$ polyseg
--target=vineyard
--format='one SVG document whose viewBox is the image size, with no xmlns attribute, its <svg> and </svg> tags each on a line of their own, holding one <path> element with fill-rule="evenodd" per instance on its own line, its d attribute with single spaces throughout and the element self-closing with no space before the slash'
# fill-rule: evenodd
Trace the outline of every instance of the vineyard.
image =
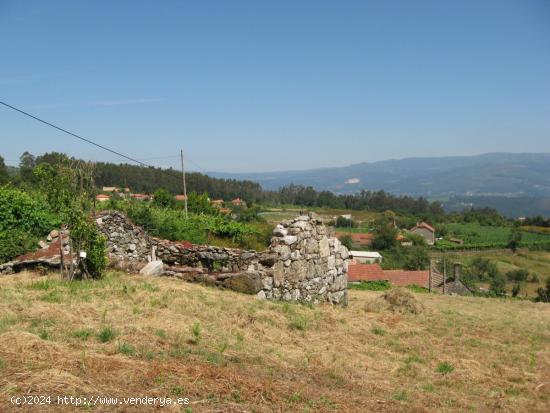
<svg viewBox="0 0 550 413">
<path fill-rule="evenodd" d="M 438 241 L 434 248 L 441 251 L 452 250 L 498 249 L 499 248 L 507 248 L 509 238 L 512 231 L 512 227 L 496 226 L 484 226 L 472 223 L 450 223 L 445 225 L 448 233 L 444 240 Z M 520 247 L 540 250 L 550 248 L 550 234 L 538 232 L 521 230 L 521 236 Z M 450 237 L 457 238 L 463 241 L 463 244 L 457 244 L 446 239 Z"/>
</svg>

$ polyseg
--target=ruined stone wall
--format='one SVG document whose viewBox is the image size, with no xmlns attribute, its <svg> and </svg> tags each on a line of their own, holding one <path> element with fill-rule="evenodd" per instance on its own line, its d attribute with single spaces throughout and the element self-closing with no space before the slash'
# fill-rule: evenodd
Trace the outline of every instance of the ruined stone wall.
<svg viewBox="0 0 550 413">
<path fill-rule="evenodd" d="M 96 220 L 98 226 L 108 239 L 109 254 L 114 265 L 126 268 L 138 269 L 155 256 L 166 264 L 164 275 L 172 276 L 189 281 L 221 286 L 243 292 L 256 294 L 260 298 L 290 301 L 313 302 L 327 301 L 332 303 L 345 305 L 347 301 L 347 284 L 348 250 L 335 238 L 329 236 L 322 222 L 312 214 L 300 216 L 277 225 L 270 245 L 267 250 L 260 252 L 163 240 L 149 236 L 142 228 L 134 225 L 121 213 L 112 211 L 100 213 Z"/>
</svg>

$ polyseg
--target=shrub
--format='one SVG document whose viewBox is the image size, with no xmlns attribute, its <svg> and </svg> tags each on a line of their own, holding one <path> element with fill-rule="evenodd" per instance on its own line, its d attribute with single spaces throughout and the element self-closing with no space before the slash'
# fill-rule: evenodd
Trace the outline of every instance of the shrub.
<svg viewBox="0 0 550 413">
<path fill-rule="evenodd" d="M 410 270 L 422 270 L 426 269 L 429 264 L 429 260 L 430 260 L 427 248 L 419 245 L 415 245 L 409 249 L 405 263 L 405 269 Z"/>
<path fill-rule="evenodd" d="M 528 271 L 524 269 L 515 269 L 517 270 L 512 270 L 507 272 L 506 274 L 506 278 L 510 281 L 516 282 L 517 283 L 526 281 L 529 275 Z"/>
<path fill-rule="evenodd" d="M 506 281 L 503 275 L 501 274 L 497 274 L 491 279 L 489 288 L 490 292 L 496 296 L 502 296 L 506 295 Z"/>
<path fill-rule="evenodd" d="M 153 204 L 158 207 L 165 208 L 171 207 L 175 206 L 175 200 L 173 196 L 170 192 L 163 188 L 159 188 L 154 194 L 153 200 Z"/>
<path fill-rule="evenodd" d="M 29 233 L 22 230 L 14 229 L 4 231 L 0 231 L 0 263 L 12 260 L 14 258 L 36 248 L 37 244 L 37 239 L 29 234 Z"/>
<path fill-rule="evenodd" d="M 348 250 L 352 250 L 352 244 L 353 242 L 351 236 L 347 235 L 344 235 L 340 237 L 339 240 Z"/>
<path fill-rule="evenodd" d="M 53 214 L 46 203 L 37 195 L 31 195 L 20 190 L 7 187 L 2 187 L 0 190 L 0 262 L 8 261 L 19 255 L 23 254 L 36 248 L 38 239 L 48 233 L 51 229 L 59 226 L 60 222 L 58 218 Z"/>
<path fill-rule="evenodd" d="M 190 329 L 193 336 L 192 338 L 192 342 L 196 344 L 197 343 L 200 341 L 201 337 L 202 328 L 200 322 L 197 321 L 192 325 Z"/>
<path fill-rule="evenodd" d="M 539 302 L 543 302 L 550 303 L 550 278 L 548 278 L 546 282 L 546 287 L 544 288 L 542 287 L 537 290 L 537 296 L 535 300 Z"/>
<path fill-rule="evenodd" d="M 103 343 L 109 342 L 110 341 L 115 338 L 116 334 L 115 330 L 111 328 L 113 327 L 108 326 L 101 329 L 98 335 L 99 340 Z"/>
</svg>

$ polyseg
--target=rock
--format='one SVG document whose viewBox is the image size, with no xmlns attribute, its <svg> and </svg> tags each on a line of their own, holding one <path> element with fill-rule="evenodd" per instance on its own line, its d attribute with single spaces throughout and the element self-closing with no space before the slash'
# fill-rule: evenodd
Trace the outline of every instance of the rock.
<svg viewBox="0 0 550 413">
<path fill-rule="evenodd" d="M 300 230 L 304 230 L 307 228 L 305 227 L 309 225 L 306 221 L 298 221 L 291 224 L 292 227 L 302 229 Z"/>
<path fill-rule="evenodd" d="M 38 243 L 38 245 L 41 247 L 39 248 L 45 249 L 49 247 L 48 243 L 42 240 L 41 239 Z"/>
<path fill-rule="evenodd" d="M 319 242 L 319 252 L 321 257 L 328 257 L 330 254 L 330 248 L 328 243 L 328 239 L 325 235 Z"/>
<path fill-rule="evenodd" d="M 265 300 L 266 298 L 266 293 L 262 290 L 260 291 L 256 294 L 257 299 L 261 300 Z"/>
<path fill-rule="evenodd" d="M 49 234 L 49 235 L 52 239 L 60 237 L 59 236 L 59 231 L 57 230 L 52 230 Z"/>
<path fill-rule="evenodd" d="M 260 278 L 258 274 L 253 274 L 243 273 L 241 274 L 234 275 L 228 278 L 223 282 L 223 286 L 232 290 L 248 294 L 257 294 L 261 290 L 262 284 Z"/>
<path fill-rule="evenodd" d="M 297 240 L 297 236 L 293 235 L 288 235 L 284 237 L 283 240 L 286 243 L 284 244 L 290 245 L 294 244 L 298 239 Z"/>
<path fill-rule="evenodd" d="M 282 237 L 286 236 L 288 232 L 287 229 L 282 226 L 283 225 L 278 224 L 274 230 L 273 229 L 273 233 L 275 236 Z"/>
<path fill-rule="evenodd" d="M 136 245 L 132 243 L 128 245 L 127 250 L 127 251 L 132 252 L 134 252 L 136 249 Z"/>
<path fill-rule="evenodd" d="M 152 261 L 150 262 L 144 267 L 140 270 L 140 274 L 148 276 L 159 276 L 163 274 L 164 266 L 163 262 L 160 260 L 155 260 L 157 261 Z"/>
</svg>

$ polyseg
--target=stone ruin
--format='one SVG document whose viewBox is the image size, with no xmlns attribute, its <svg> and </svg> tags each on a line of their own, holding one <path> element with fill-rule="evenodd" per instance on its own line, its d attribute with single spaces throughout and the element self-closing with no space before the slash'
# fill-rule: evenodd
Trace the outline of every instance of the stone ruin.
<svg viewBox="0 0 550 413">
<path fill-rule="evenodd" d="M 150 261 L 157 259 L 163 262 L 162 275 L 257 295 L 258 298 L 309 303 L 327 302 L 347 306 L 347 289 L 348 249 L 337 239 L 329 236 L 321 220 L 312 214 L 304 215 L 280 223 L 274 230 L 270 246 L 261 252 L 204 245 L 195 245 L 188 242 L 170 241 L 152 237 L 142 228 L 134 224 L 122 213 L 115 211 L 106 211 L 95 216 L 99 230 L 107 237 L 110 263 L 113 267 L 131 271 L 139 271 Z M 56 249 L 46 245 L 33 256 L 28 254 L 19 260 L 0 265 L 0 274 L 12 272 L 38 264 L 53 267 L 59 263 L 59 243 Z M 48 255 L 40 252 L 51 250 L 52 254 Z"/>
</svg>

